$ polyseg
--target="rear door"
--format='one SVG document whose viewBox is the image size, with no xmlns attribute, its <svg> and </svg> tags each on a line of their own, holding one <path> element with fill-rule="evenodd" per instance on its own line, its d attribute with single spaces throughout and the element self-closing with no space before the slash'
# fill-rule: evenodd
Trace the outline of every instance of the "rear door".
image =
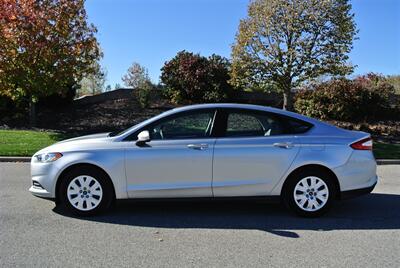
<svg viewBox="0 0 400 268">
<path fill-rule="evenodd" d="M 225 109 L 218 113 L 222 116 L 219 120 L 221 133 L 215 144 L 214 150 L 213 171 L 213 194 L 215 197 L 236 196 L 257 196 L 268 195 L 275 185 L 288 169 L 298 153 L 300 147 L 295 136 L 290 133 L 288 124 L 285 119 L 276 114 L 254 110 L 232 109 Z"/>
</svg>

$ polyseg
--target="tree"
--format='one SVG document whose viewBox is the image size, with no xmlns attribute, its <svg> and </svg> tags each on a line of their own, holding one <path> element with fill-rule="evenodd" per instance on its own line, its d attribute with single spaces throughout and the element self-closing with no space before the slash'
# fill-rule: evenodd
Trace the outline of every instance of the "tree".
<svg viewBox="0 0 400 268">
<path fill-rule="evenodd" d="M 150 79 L 148 75 L 148 70 L 137 62 L 133 62 L 133 63 L 129 68 L 127 72 L 122 78 L 122 80 L 127 87 L 131 87 L 135 89 L 137 88 L 142 84 L 148 81 L 150 81 Z"/>
<path fill-rule="evenodd" d="M 35 125 L 35 103 L 39 98 L 57 94 L 63 95 L 76 86 L 83 76 L 94 72 L 93 63 L 101 57 L 99 46 L 95 37 L 96 29 L 92 24 L 88 24 L 86 12 L 84 6 L 84 0 L 26 0 L 22 1 L 8 0 L 1 0 L 0 5 L 0 94 L 11 97 L 15 101 L 29 100 L 30 106 L 30 124 Z"/>
<path fill-rule="evenodd" d="M 227 59 L 217 55 L 213 55 L 207 58 L 202 56 L 185 51 L 180 51 L 174 58 L 164 64 L 162 68 L 161 81 L 164 86 L 166 95 L 175 103 L 186 102 L 194 103 L 199 102 L 212 102 L 224 100 L 230 95 L 231 87 L 228 82 L 230 78 L 229 73 L 229 62 Z"/>
<path fill-rule="evenodd" d="M 396 94 L 400 95 L 400 75 L 390 75 L 392 76 L 387 76 L 387 81 L 392 84 L 395 89 Z"/>
<path fill-rule="evenodd" d="M 126 86 L 133 88 L 136 98 L 138 100 L 140 107 L 144 108 L 148 106 L 150 101 L 151 91 L 156 87 L 152 83 L 149 77 L 147 68 L 143 66 L 136 62 L 133 63 L 129 68 L 126 75 L 123 76 L 122 79 Z"/>
<path fill-rule="evenodd" d="M 118 83 L 116 83 L 114 87 L 114 89 L 120 89 L 121 87 L 122 86 Z"/>
<path fill-rule="evenodd" d="M 100 93 L 104 91 L 105 89 L 105 84 L 106 80 L 107 72 L 104 68 L 102 68 L 98 62 L 95 62 L 93 68 L 94 72 L 89 74 L 85 75 L 79 83 L 80 87 L 78 91 L 78 95 L 81 96 L 86 94 L 95 95 Z"/>
<path fill-rule="evenodd" d="M 292 90 L 306 80 L 326 74 L 337 75 L 343 75 L 351 73 L 353 69 L 347 62 L 357 30 L 348 0 L 253 0 L 248 6 L 248 17 L 241 21 L 235 43 L 232 48 L 232 76 L 231 83 L 236 87 L 244 88 L 263 87 L 269 83 L 274 83 L 283 94 L 283 108 L 292 110 Z"/>
</svg>

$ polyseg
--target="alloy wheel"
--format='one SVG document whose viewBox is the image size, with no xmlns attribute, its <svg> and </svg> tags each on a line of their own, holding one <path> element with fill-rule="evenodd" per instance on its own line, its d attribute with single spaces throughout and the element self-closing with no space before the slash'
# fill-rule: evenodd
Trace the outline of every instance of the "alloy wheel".
<svg viewBox="0 0 400 268">
<path fill-rule="evenodd" d="M 327 184 L 320 178 L 313 176 L 309 176 L 300 180 L 296 185 L 293 193 L 295 202 L 297 206 L 301 209 L 305 211 L 312 212 L 317 211 L 324 207 L 328 201 L 329 195 L 329 190 Z"/>
<path fill-rule="evenodd" d="M 100 183 L 93 177 L 85 175 L 81 175 L 72 179 L 68 186 L 67 191 L 67 196 L 69 201 L 72 206 L 81 211 L 87 211 L 95 209 L 100 203 L 102 199 L 103 195 L 103 190 Z"/>
</svg>

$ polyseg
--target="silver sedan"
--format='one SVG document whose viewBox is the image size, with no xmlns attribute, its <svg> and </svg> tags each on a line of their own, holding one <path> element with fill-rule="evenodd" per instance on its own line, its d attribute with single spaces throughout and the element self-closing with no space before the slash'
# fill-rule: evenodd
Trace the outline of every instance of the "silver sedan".
<svg viewBox="0 0 400 268">
<path fill-rule="evenodd" d="M 28 190 L 36 196 L 55 200 L 58 204 L 79 215 L 92 215 L 108 209 L 115 199 L 186 198 L 233 198 L 256 197 L 280 200 L 296 213 L 302 216 L 317 216 L 327 211 L 335 200 L 371 192 L 377 182 L 376 164 L 372 151 L 372 140 L 368 133 L 346 130 L 294 113 L 262 106 L 235 104 L 202 104 L 173 109 L 147 120 L 120 133 L 108 133 L 85 136 L 60 142 L 38 151 L 31 159 L 32 187 Z"/>
</svg>

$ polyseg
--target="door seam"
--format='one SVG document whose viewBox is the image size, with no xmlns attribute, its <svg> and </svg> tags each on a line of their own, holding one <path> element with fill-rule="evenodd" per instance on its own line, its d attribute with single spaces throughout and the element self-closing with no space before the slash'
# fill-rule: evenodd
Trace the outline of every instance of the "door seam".
<svg viewBox="0 0 400 268">
<path fill-rule="evenodd" d="M 217 138 L 216 138 L 213 145 L 212 152 L 212 163 L 211 178 L 211 186 L 212 196 L 214 199 L 213 179 L 214 181 L 214 153 L 217 140 Z"/>
</svg>

